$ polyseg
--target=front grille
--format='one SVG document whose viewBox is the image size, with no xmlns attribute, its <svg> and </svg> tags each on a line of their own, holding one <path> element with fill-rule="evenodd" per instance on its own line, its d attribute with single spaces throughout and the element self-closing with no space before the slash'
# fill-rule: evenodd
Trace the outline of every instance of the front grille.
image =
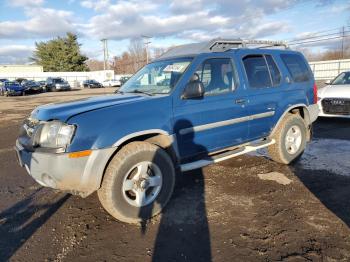
<svg viewBox="0 0 350 262">
<path fill-rule="evenodd" d="M 322 100 L 322 105 L 323 111 L 325 114 L 342 115 L 350 115 L 350 99 L 344 98 L 326 98 Z"/>
</svg>

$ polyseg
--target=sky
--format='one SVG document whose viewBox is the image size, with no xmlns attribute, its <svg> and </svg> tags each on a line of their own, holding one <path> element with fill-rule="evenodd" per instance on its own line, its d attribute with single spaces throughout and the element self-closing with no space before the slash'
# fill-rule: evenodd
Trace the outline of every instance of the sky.
<svg viewBox="0 0 350 262">
<path fill-rule="evenodd" d="M 76 33 L 81 44 L 82 52 L 92 59 L 102 59 L 102 46 L 101 39 L 107 38 L 110 56 L 119 55 L 128 48 L 130 39 L 139 38 L 143 35 L 152 36 L 150 48 L 165 48 L 175 45 L 209 40 L 216 37 L 254 39 L 288 40 L 295 39 L 301 39 L 306 36 L 312 36 L 319 31 L 337 30 L 343 26 L 350 26 L 350 0 L 241 0 L 237 1 L 229 0 L 171 0 L 167 1 L 157 0 L 125 1 L 109 0 L 0 0 L 0 64 L 18 64 L 27 62 L 35 49 L 35 42 L 46 41 L 70 32 Z M 331 43 L 320 48 L 327 48 L 338 44 L 339 40 L 335 40 Z"/>
</svg>

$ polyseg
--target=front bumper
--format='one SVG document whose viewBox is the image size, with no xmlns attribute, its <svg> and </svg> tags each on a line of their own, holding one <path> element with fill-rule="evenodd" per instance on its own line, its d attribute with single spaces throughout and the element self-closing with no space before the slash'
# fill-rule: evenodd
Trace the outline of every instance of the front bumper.
<svg viewBox="0 0 350 262">
<path fill-rule="evenodd" d="M 18 91 L 10 90 L 6 90 L 5 93 L 5 95 L 10 96 L 21 96 L 23 92 L 24 91 Z"/>
<path fill-rule="evenodd" d="M 110 148 L 94 150 L 92 152 L 89 156 L 76 158 L 69 158 L 69 153 L 59 153 L 29 152 L 22 147 L 18 141 L 16 141 L 15 149 L 20 165 L 25 168 L 30 176 L 38 183 L 43 186 L 70 192 L 85 197 L 97 190 L 100 186 L 105 168 L 110 158 L 113 154 L 116 148 Z"/>
<path fill-rule="evenodd" d="M 322 103 L 322 99 L 320 99 L 317 104 L 318 104 L 319 110 L 320 110 L 319 115 L 321 117 L 339 118 L 343 118 L 350 119 L 350 114 L 346 115 L 348 114 L 337 114 L 325 113 L 323 109 Z"/>
<path fill-rule="evenodd" d="M 69 90 L 72 88 L 68 85 L 56 85 L 56 90 Z"/>
</svg>

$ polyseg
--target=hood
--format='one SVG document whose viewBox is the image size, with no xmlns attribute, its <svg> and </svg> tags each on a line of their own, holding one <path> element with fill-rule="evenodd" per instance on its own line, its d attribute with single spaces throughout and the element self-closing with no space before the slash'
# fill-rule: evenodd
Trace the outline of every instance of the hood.
<svg viewBox="0 0 350 262">
<path fill-rule="evenodd" d="M 65 122 L 70 118 L 78 114 L 103 108 L 108 107 L 124 104 L 142 101 L 143 100 L 152 99 L 151 97 L 147 97 L 140 95 L 125 95 L 117 94 L 115 95 L 108 95 L 77 100 L 61 103 L 54 103 L 41 106 L 37 107 L 31 114 L 31 118 L 37 119 L 43 121 L 54 120 L 52 119 L 59 120 Z"/>
<path fill-rule="evenodd" d="M 350 98 L 350 85 L 329 85 L 325 87 L 320 89 L 319 92 L 319 96 L 322 98 Z"/>
</svg>

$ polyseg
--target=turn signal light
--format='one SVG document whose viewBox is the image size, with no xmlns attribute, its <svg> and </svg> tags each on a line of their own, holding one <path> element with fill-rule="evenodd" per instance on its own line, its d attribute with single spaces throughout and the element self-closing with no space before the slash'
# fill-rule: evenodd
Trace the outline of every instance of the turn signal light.
<svg viewBox="0 0 350 262">
<path fill-rule="evenodd" d="M 91 155 L 92 151 L 93 150 L 84 150 L 86 151 L 82 151 L 69 153 L 69 158 L 76 158 L 85 157 Z"/>
</svg>

